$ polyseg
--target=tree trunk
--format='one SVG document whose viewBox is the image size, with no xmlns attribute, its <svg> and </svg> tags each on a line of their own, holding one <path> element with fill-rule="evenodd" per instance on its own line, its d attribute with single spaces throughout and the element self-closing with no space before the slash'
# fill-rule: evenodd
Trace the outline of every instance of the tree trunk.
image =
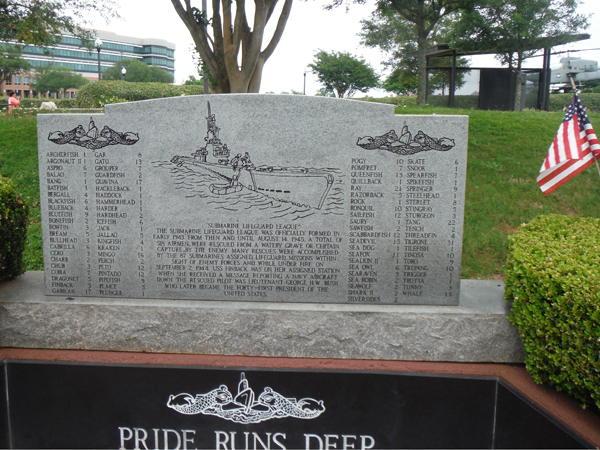
<svg viewBox="0 0 600 450">
<path fill-rule="evenodd" d="M 265 28 L 275 9 L 278 0 L 256 0 L 254 7 L 254 17 L 251 29 L 247 21 L 244 0 L 212 0 L 212 38 L 207 33 L 205 20 L 197 18 L 199 11 L 192 7 L 190 0 L 171 0 L 176 11 L 190 32 L 205 69 L 209 73 L 212 93 L 242 93 L 259 91 L 264 64 L 274 51 L 280 40 L 291 10 L 293 0 L 285 0 L 277 22 L 275 30 L 267 46 L 262 45 Z M 235 12 L 231 9 L 235 4 Z"/>
<path fill-rule="evenodd" d="M 524 83 L 523 77 L 522 66 L 523 56 L 522 52 L 517 52 L 516 83 L 515 101 L 514 110 L 517 111 L 522 111 L 522 97 L 524 101 L 523 92 L 523 81 Z"/>
<path fill-rule="evenodd" d="M 262 75 L 262 73 L 265 61 L 263 57 L 260 57 L 258 60 L 248 86 L 248 93 L 259 93 Z"/>
<path fill-rule="evenodd" d="M 417 51 L 418 66 L 417 87 L 417 106 L 424 106 L 426 102 L 427 84 L 427 66 L 426 51 L 427 35 L 422 26 L 418 26 Z"/>
</svg>

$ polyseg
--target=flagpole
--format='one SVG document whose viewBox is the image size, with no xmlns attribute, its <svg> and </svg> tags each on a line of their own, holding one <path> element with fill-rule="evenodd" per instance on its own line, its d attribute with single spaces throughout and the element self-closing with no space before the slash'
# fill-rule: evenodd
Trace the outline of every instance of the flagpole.
<svg viewBox="0 0 600 450">
<path fill-rule="evenodd" d="M 592 156 L 596 165 L 599 177 L 600 177 L 600 165 L 599 165 L 597 157 L 595 156 L 593 152 L 592 151 Z M 570 78 L 574 92 L 576 95 L 578 92 L 576 85 L 572 76 Z"/>
</svg>

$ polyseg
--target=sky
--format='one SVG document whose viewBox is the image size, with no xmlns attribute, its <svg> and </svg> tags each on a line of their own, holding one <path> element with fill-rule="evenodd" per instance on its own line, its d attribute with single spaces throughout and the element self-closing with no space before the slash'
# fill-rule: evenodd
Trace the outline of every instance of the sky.
<svg viewBox="0 0 600 450">
<path fill-rule="evenodd" d="M 365 60 L 380 74 L 386 74 L 381 62 L 385 57 L 379 50 L 362 47 L 358 35 L 361 29 L 360 20 L 369 18 L 374 8 L 375 0 L 369 0 L 363 5 L 352 4 L 348 9 L 344 6 L 328 11 L 323 9 L 326 0 L 295 0 L 291 14 L 279 45 L 265 65 L 260 92 L 286 93 L 306 91 L 306 95 L 314 95 L 320 87 L 316 75 L 310 72 L 309 64 L 313 62 L 315 53 L 320 50 L 348 52 Z M 176 44 L 175 61 L 175 84 L 181 84 L 191 75 L 198 76 L 193 56 L 193 42 L 189 32 L 175 11 L 170 0 L 117 0 L 121 20 L 113 20 L 108 24 L 101 20 L 93 22 L 94 28 L 134 37 L 163 39 Z M 590 17 L 590 26 L 587 31 L 592 39 L 554 48 L 554 51 L 597 49 L 592 51 L 572 52 L 571 56 L 600 61 L 600 31 L 600 12 Z M 492 55 L 471 57 L 471 67 L 501 67 Z M 584 0 L 578 12 L 589 15 L 598 9 L 598 0 Z M 534 57 L 526 62 L 526 67 L 542 67 L 542 57 Z M 471 93 L 478 86 L 474 80 L 457 93 Z M 384 91 L 372 90 L 367 95 L 375 96 L 390 95 Z M 561 55 L 552 55 L 552 66 L 558 65 Z M 269 40 L 274 28 L 273 24 L 265 34 L 265 42 Z M 201 8 L 201 0 L 192 0 L 192 5 Z"/>
</svg>

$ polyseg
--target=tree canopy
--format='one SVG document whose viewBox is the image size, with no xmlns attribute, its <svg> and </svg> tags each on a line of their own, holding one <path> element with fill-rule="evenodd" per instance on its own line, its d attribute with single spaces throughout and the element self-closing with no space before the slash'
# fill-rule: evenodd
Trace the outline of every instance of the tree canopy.
<svg viewBox="0 0 600 450">
<path fill-rule="evenodd" d="M 62 66 L 51 66 L 42 69 L 38 72 L 37 83 L 30 85 L 35 91 L 42 92 L 58 92 L 62 89 L 66 90 L 71 89 L 78 89 L 90 82 L 79 74 L 76 73 L 70 68 Z"/>
<path fill-rule="evenodd" d="M 315 55 L 315 59 L 313 63 L 309 65 L 317 75 L 319 80 L 324 86 L 321 90 L 321 94 L 334 94 L 337 98 L 350 97 L 358 91 L 365 93 L 370 89 L 378 86 L 379 78 L 372 67 L 363 60 L 357 58 L 346 52 L 336 52 L 328 53 L 321 50 Z"/>
<path fill-rule="evenodd" d="M 392 68 L 392 72 L 382 84 L 383 89 L 398 95 L 413 95 L 417 93 L 418 82 L 418 59 L 407 55 L 417 50 L 417 40 L 416 27 L 390 8 L 383 8 L 374 10 L 370 19 L 361 21 L 362 28 L 359 34 L 363 45 L 373 48 L 379 48 L 389 59 L 382 61 L 385 66 Z M 430 33 L 427 47 L 448 42 L 449 31 L 455 16 L 451 15 L 440 19 Z M 436 89 L 444 89 L 449 84 L 449 71 L 438 71 L 429 77 L 429 93 Z M 436 58 L 429 64 L 440 67 L 450 67 L 449 58 Z M 460 88 L 464 83 L 464 72 L 456 72 L 456 85 Z M 468 61 L 463 58 L 458 58 L 456 67 L 468 67 Z"/>
<path fill-rule="evenodd" d="M 375 20 L 395 22 L 398 27 L 398 42 L 412 42 L 416 44 L 417 58 L 417 102 L 420 106 L 425 104 L 427 79 L 426 62 L 426 49 L 432 44 L 432 38 L 444 24 L 444 20 L 457 13 L 464 8 L 470 8 L 476 0 L 382 0 L 377 3 L 377 7 L 373 16 Z M 343 0 L 336 0 L 338 4 Z M 392 27 L 386 27 L 388 30 Z"/>
<path fill-rule="evenodd" d="M 125 81 L 130 82 L 150 82 L 173 83 L 173 76 L 157 66 L 151 66 L 137 59 L 125 59 L 115 63 L 113 66 L 105 70 L 102 74 L 102 80 L 122 80 L 122 68 L 126 68 Z"/>
<path fill-rule="evenodd" d="M 22 51 L 20 47 L 6 44 L 0 44 L 0 83 L 10 80 L 12 76 L 21 73 L 28 72 L 30 69 L 30 64 L 25 60 L 21 58 Z"/>
<path fill-rule="evenodd" d="M 293 0 L 283 0 L 283 5 L 278 17 L 274 13 L 279 0 L 255 0 L 251 11 L 252 25 L 248 23 L 245 0 L 212 0 L 212 17 L 208 17 L 197 8 L 191 6 L 190 0 L 171 0 L 176 11 L 188 29 L 194 41 L 196 50 L 202 61 L 202 67 L 208 74 L 212 89 L 219 93 L 232 93 L 259 92 L 263 68 L 265 63 L 272 54 L 279 42 L 290 14 Z M 268 43 L 264 42 L 264 34 L 267 24 L 272 18 L 276 22 L 274 34 Z M 207 31 L 210 26 L 211 32 Z"/>
<path fill-rule="evenodd" d="M 580 31 L 588 26 L 587 17 L 576 13 L 580 0 L 480 0 L 478 5 L 470 10 L 464 11 L 453 30 L 452 45 L 459 50 L 472 51 L 485 51 L 494 52 L 502 63 L 515 70 L 524 83 L 521 71 L 523 61 L 535 54 L 540 48 L 551 47 L 559 42 L 568 42 L 571 35 Z M 520 108 L 521 89 L 517 89 L 516 109 Z"/>
<path fill-rule="evenodd" d="M 90 25 L 89 14 L 96 14 L 107 20 L 114 17 L 118 17 L 117 9 L 113 0 L 0 0 L 0 41 L 14 41 L 19 43 L 36 45 L 46 47 L 53 45 L 60 41 L 61 34 L 66 32 L 82 39 L 91 48 L 91 42 L 93 38 L 91 31 L 80 28 L 81 26 Z"/>
<path fill-rule="evenodd" d="M 452 45 L 459 50 L 468 51 L 494 51 L 501 62 L 510 67 L 520 67 L 520 63 L 537 52 L 540 48 L 549 47 L 568 40 L 570 35 L 577 33 L 588 26 L 587 17 L 576 13 L 580 0 L 480 0 L 474 8 L 464 11 L 452 31 Z"/>
</svg>

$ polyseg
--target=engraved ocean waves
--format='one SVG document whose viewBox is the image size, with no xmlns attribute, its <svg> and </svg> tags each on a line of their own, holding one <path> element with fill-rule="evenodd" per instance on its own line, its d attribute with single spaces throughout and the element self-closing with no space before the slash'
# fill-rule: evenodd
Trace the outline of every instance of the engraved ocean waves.
<svg viewBox="0 0 600 450">
<path fill-rule="evenodd" d="M 211 192 L 210 186 L 218 182 L 222 182 L 221 178 L 208 172 L 204 173 L 194 171 L 183 165 L 177 165 L 169 161 L 154 161 L 152 165 L 168 170 L 172 178 L 176 189 L 185 191 L 185 198 L 200 200 L 202 204 L 197 207 L 208 205 L 216 209 L 225 210 L 234 213 L 253 213 L 258 212 L 270 220 L 282 219 L 286 220 L 298 220 L 315 215 L 344 215 L 344 181 L 345 175 L 339 170 L 326 168 L 318 170 L 331 174 L 335 180 L 320 210 L 304 205 L 295 204 L 291 202 L 278 200 L 275 196 L 270 196 L 248 189 L 243 189 L 238 192 L 234 192 L 224 196 Z M 190 207 L 195 206 L 189 203 Z"/>
</svg>

